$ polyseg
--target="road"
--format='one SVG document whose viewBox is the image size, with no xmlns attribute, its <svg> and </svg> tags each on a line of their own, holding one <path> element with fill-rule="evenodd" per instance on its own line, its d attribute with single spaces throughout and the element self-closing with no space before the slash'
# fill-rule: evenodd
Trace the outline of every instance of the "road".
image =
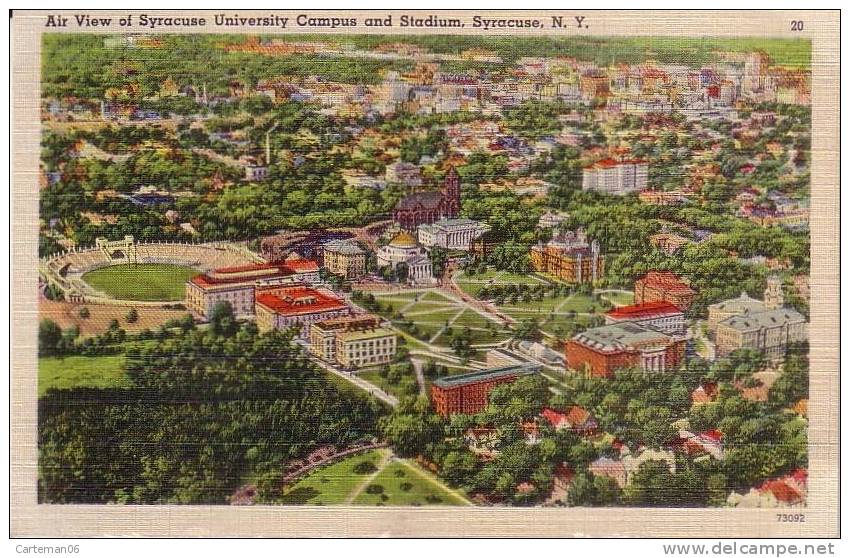
<svg viewBox="0 0 850 558">
<path fill-rule="evenodd" d="M 398 399 L 382 390 L 377 386 L 365 380 L 350 372 L 339 369 L 326 363 L 315 357 L 308 355 L 308 358 L 315 364 L 321 368 L 351 383 L 357 387 L 367 392 L 371 395 L 393 407 L 398 406 Z"/>
<path fill-rule="evenodd" d="M 411 362 L 413 366 L 419 387 L 420 395 L 425 396 L 427 395 L 423 370 L 423 362 L 419 359 L 411 358 Z"/>
</svg>

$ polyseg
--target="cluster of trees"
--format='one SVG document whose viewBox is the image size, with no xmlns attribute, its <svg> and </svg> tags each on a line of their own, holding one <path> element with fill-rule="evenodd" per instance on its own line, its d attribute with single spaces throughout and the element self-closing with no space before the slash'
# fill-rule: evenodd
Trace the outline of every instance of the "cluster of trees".
<svg viewBox="0 0 850 558">
<path fill-rule="evenodd" d="M 39 501 L 57 503 L 223 503 L 247 474 L 274 475 L 284 461 L 303 456 L 317 446 L 328 444 L 344 445 L 372 435 L 375 424 L 384 411 L 373 399 L 339 389 L 304 358 L 287 333 L 275 332 L 260 335 L 249 325 L 230 328 L 223 311 L 219 331 L 193 329 L 155 343 L 141 344 L 128 348 L 126 369 L 133 385 L 128 389 L 75 389 L 49 392 L 39 400 Z"/>
<path fill-rule="evenodd" d="M 574 472 L 564 503 L 568 505 L 595 506 L 619 505 L 688 507 L 724 505 L 730 491 L 742 491 L 807 465 L 806 422 L 787 409 L 808 394 L 808 347 L 796 346 L 791 349 L 766 402 L 743 399 L 739 388 L 766 364 L 761 354 L 743 349 L 711 365 L 696 358 L 674 374 L 651 375 L 639 370 L 620 370 L 611 378 L 573 376 L 558 387 L 559 394 L 550 392 L 548 380 L 537 374 L 492 389 L 487 408 L 476 415 L 455 415 L 446 420 L 427 411 L 427 401 L 409 399 L 382 422 L 382 433 L 393 446 L 406 455 L 420 455 L 437 464 L 441 476 L 449 483 L 497 501 L 519 505 L 537 503 L 550 494 L 556 468 L 565 466 Z M 599 457 L 618 458 L 622 449 L 613 445 L 614 439 L 636 453 L 643 448 L 673 450 L 676 463 L 648 460 L 632 474 L 623 490 L 611 478 L 595 475 L 587 467 Z M 538 417 L 545 407 L 564 410 L 577 404 L 591 413 L 604 437 L 585 437 L 569 429 L 556 431 Z M 676 442 L 680 427 L 697 433 L 716 429 L 723 433 L 724 459 L 698 459 L 678 449 Z M 470 449 L 464 436 L 473 428 L 485 428 L 494 433 L 489 443 L 496 455 L 484 462 Z M 691 393 L 697 386 L 715 384 L 719 392 L 714 402 L 692 405 Z M 527 427 L 535 422 L 537 441 L 529 444 Z"/>
<path fill-rule="evenodd" d="M 577 288 L 564 284 L 489 284 L 482 287 L 478 293 L 478 298 L 492 300 L 500 305 L 505 303 L 541 301 L 545 298 L 559 298 L 569 296 L 577 292 Z"/>
<path fill-rule="evenodd" d="M 505 125 L 510 129 L 527 138 L 535 139 L 560 132 L 561 124 L 558 119 L 560 115 L 570 113 L 574 108 L 562 101 L 554 102 L 528 101 L 516 107 L 505 110 L 503 116 Z"/>
<path fill-rule="evenodd" d="M 406 396 L 416 396 L 419 392 L 418 385 L 414 375 L 413 365 L 408 361 L 383 365 L 378 369 L 378 376 L 391 385 L 397 388 L 400 392 Z"/>
</svg>

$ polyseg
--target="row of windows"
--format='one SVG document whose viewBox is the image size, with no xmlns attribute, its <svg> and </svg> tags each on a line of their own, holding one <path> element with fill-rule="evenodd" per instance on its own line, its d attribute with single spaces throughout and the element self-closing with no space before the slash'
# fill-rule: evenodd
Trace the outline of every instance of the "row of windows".
<svg viewBox="0 0 850 558">
<path fill-rule="evenodd" d="M 349 358 L 361 357 L 377 355 L 385 355 L 394 353 L 394 348 L 383 348 L 385 349 L 371 350 L 366 351 L 362 350 L 352 351 L 350 350 L 346 352 Z"/>
</svg>

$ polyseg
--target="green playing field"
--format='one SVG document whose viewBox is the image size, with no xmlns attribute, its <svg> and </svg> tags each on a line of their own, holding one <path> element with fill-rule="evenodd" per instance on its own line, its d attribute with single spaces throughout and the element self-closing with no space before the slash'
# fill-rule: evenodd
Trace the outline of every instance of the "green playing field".
<svg viewBox="0 0 850 558">
<path fill-rule="evenodd" d="M 200 272 L 190 267 L 167 264 L 122 264 L 101 268 L 84 274 L 82 280 L 98 291 L 115 298 L 125 300 L 152 301 L 175 301 L 184 299 L 185 282 Z"/>
</svg>

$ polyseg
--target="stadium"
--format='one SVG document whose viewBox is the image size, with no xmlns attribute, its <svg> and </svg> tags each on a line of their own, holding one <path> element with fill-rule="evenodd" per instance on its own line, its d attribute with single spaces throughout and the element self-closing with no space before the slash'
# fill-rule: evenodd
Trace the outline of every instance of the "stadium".
<svg viewBox="0 0 850 558">
<path fill-rule="evenodd" d="M 42 259 L 39 266 L 43 287 L 50 283 L 61 290 L 66 300 L 73 302 L 159 306 L 169 305 L 183 300 L 185 282 L 195 275 L 215 269 L 264 262 L 263 258 L 241 246 L 225 243 L 195 244 L 175 243 L 136 243 L 131 235 L 122 240 L 112 241 L 98 238 L 94 247 L 77 248 Z"/>
</svg>

